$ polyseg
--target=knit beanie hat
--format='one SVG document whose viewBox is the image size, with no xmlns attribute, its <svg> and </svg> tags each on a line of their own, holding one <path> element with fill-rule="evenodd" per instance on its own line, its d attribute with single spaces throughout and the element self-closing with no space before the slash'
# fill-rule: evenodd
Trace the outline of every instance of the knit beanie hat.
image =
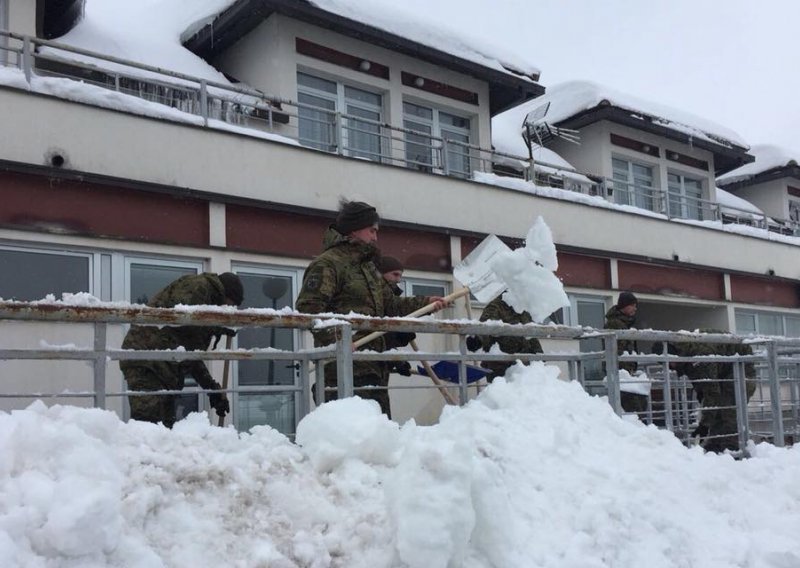
<svg viewBox="0 0 800 568">
<path fill-rule="evenodd" d="M 378 262 L 378 269 L 381 274 L 398 270 L 403 271 L 404 267 L 402 263 L 396 258 L 391 256 L 381 256 Z"/>
<path fill-rule="evenodd" d="M 340 209 L 336 218 L 335 227 L 337 231 L 343 235 L 347 235 L 354 231 L 366 228 L 378 223 L 380 219 L 376 209 L 368 204 L 363 202 L 359 202 L 342 200 L 340 203 Z"/>
<path fill-rule="evenodd" d="M 638 304 L 638 300 L 635 295 L 631 292 L 627 291 L 622 291 L 619 295 L 617 303 L 617 307 L 621 309 L 629 305 Z"/>
<path fill-rule="evenodd" d="M 224 289 L 226 298 L 234 302 L 238 306 L 242 304 L 244 297 L 243 285 L 238 275 L 228 272 L 217 275 L 222 284 Z"/>
</svg>

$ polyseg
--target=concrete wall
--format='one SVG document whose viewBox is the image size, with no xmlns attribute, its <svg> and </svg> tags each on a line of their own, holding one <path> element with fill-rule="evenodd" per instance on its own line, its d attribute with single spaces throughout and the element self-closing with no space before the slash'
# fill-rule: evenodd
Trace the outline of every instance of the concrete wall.
<svg viewBox="0 0 800 568">
<path fill-rule="evenodd" d="M 15 33 L 25 35 L 36 36 L 36 0 L 0 0 L 0 11 L 4 10 L 4 2 L 7 13 L 7 29 Z"/>
<path fill-rule="evenodd" d="M 214 61 L 216 67 L 267 93 L 291 100 L 297 100 L 296 74 L 298 69 L 319 76 L 383 94 L 384 121 L 396 127 L 402 127 L 403 121 L 402 100 L 432 105 L 437 108 L 471 118 L 472 133 L 471 138 L 473 144 L 487 148 L 491 147 L 489 99 L 488 83 L 465 75 L 394 52 L 321 28 L 280 15 L 273 15 Z M 299 37 L 351 55 L 384 64 L 390 68 L 390 79 L 387 80 L 296 53 L 295 40 Z M 401 71 L 432 79 L 479 94 L 479 107 L 402 85 Z"/>
<path fill-rule="evenodd" d="M 746 187 L 730 190 L 731 193 L 752 203 L 763 211 L 769 216 L 781 219 L 789 219 L 787 183 L 787 179 L 779 179 Z"/>
<path fill-rule="evenodd" d="M 0 89 L 0 123 L 15 134 L 14 143 L 0 147 L 0 159 L 29 164 L 48 164 L 48 153 L 55 147 L 64 153 L 70 170 L 193 189 L 217 195 L 221 201 L 228 197 L 242 197 L 331 211 L 335 211 L 340 195 L 374 202 L 384 218 L 429 226 L 522 237 L 538 214 L 551 226 L 556 243 L 594 250 L 671 260 L 675 254 L 688 263 L 763 275 L 772 268 L 779 277 L 800 279 L 800 266 L 796 262 L 796 246 L 552 198 L 535 196 L 509 189 L 336 156 L 284 144 L 107 110 L 9 89 Z"/>
</svg>

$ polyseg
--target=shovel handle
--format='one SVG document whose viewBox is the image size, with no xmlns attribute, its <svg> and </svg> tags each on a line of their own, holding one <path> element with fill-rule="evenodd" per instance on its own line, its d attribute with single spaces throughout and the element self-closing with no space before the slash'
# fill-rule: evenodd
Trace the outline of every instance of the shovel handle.
<svg viewBox="0 0 800 568">
<path fill-rule="evenodd" d="M 222 383 L 221 387 L 223 391 L 227 390 L 228 386 L 230 370 L 230 359 L 226 359 L 224 362 Z M 226 350 L 230 350 L 232 346 L 232 336 L 228 335 L 226 338 Z M 218 426 L 221 427 L 224 425 L 225 416 L 218 416 Z"/>
<path fill-rule="evenodd" d="M 386 331 L 377 331 L 369 334 L 353 343 L 354 348 L 358 348 L 388 332 Z M 425 315 L 434 311 L 435 307 L 435 302 L 433 302 L 403 317 L 419 317 Z M 447 303 L 449 303 L 469 293 L 469 288 L 463 288 L 441 299 Z"/>
<path fill-rule="evenodd" d="M 452 397 L 451 393 L 445 388 L 443 383 L 429 363 L 426 361 L 421 361 L 422 364 L 427 374 L 438 388 L 439 392 L 441 393 L 447 404 L 456 405 L 456 401 Z M 410 344 L 415 353 L 419 351 L 416 341 L 412 340 Z"/>
</svg>

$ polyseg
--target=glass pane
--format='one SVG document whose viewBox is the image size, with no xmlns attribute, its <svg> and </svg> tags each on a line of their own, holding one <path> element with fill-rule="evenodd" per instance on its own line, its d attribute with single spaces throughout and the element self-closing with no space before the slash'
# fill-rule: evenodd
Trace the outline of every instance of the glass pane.
<svg viewBox="0 0 800 568">
<path fill-rule="evenodd" d="M 446 296 L 445 287 L 440 285 L 424 284 L 412 284 L 412 295 L 417 296 Z"/>
<path fill-rule="evenodd" d="M 304 93 L 298 93 L 298 102 L 302 105 L 309 105 L 322 108 L 318 110 L 302 106 L 298 107 L 298 114 L 299 120 L 298 131 L 299 141 L 304 145 L 328 152 L 336 152 L 335 114 L 336 106 L 334 101 Z M 329 109 L 329 111 L 321 109 Z"/>
<path fill-rule="evenodd" d="M 380 126 L 371 122 L 361 121 L 354 118 L 350 118 L 345 121 L 346 147 L 349 155 L 376 161 L 381 161 L 381 147 Z M 366 119 L 370 121 L 380 121 L 381 115 L 377 112 L 353 106 L 348 106 L 346 114 Z"/>
<path fill-rule="evenodd" d="M 762 314 L 758 314 L 758 333 L 766 335 L 783 335 L 781 316 L 773 314 Z"/>
<path fill-rule="evenodd" d="M 291 434 L 294 430 L 295 406 L 293 393 L 272 393 L 268 394 L 252 393 L 239 394 L 236 411 L 237 425 L 240 430 L 247 430 L 256 425 L 267 424 L 286 434 Z M 244 301 L 241 308 L 263 308 L 280 309 L 293 306 L 292 277 L 238 272 L 244 288 Z M 237 370 L 238 386 L 295 385 L 294 363 L 290 361 L 243 361 L 238 361 Z M 238 332 L 238 347 L 243 349 L 262 348 L 273 348 L 283 350 L 291 350 L 295 348 L 293 330 L 286 328 L 245 328 Z"/>
<path fill-rule="evenodd" d="M 439 112 L 439 119 L 440 125 L 446 125 L 455 127 L 466 130 L 469 130 L 470 126 L 470 120 L 468 119 L 442 112 Z"/>
<path fill-rule="evenodd" d="M 736 313 L 735 319 L 736 323 L 736 332 L 739 334 L 756 334 L 756 319 L 754 314 Z"/>
<path fill-rule="evenodd" d="M 363 103 L 375 107 L 376 109 L 380 109 L 382 105 L 382 98 L 380 94 L 377 94 L 351 87 L 345 87 L 345 97 L 348 102 L 351 101 Z"/>
<path fill-rule="evenodd" d="M 28 301 L 42 299 L 48 294 L 54 294 L 58 300 L 63 293 L 91 292 L 89 281 L 90 258 L 86 257 L 8 250 L 0 250 L 0 297 L 7 300 Z"/>
<path fill-rule="evenodd" d="M 449 144 L 447 155 L 449 173 L 469 177 L 470 173 L 470 161 L 469 148 L 458 144 Z M 454 140 L 460 142 L 469 143 L 469 136 L 452 131 L 442 130 L 440 135 L 447 140 Z"/>
<path fill-rule="evenodd" d="M 577 316 L 577 324 L 583 326 L 588 326 L 598 329 L 602 329 L 605 325 L 605 305 L 602 301 L 580 300 L 576 300 Z M 603 376 L 603 370 L 602 361 L 597 360 L 583 362 L 584 379 L 589 380 L 602 380 Z M 581 352 L 603 351 L 603 340 L 595 338 L 586 340 L 580 342 Z"/>
<path fill-rule="evenodd" d="M 432 163 L 432 141 L 430 136 L 405 133 L 405 146 L 406 160 L 412 167 L 429 170 Z M 431 126 L 408 120 L 404 120 L 404 128 L 429 134 L 431 133 Z"/>
<path fill-rule="evenodd" d="M 785 317 L 786 329 L 786 335 L 790 337 L 800 337 L 800 318 L 792 317 Z"/>
<path fill-rule="evenodd" d="M 337 83 L 332 81 L 326 80 L 303 73 L 298 73 L 297 78 L 298 86 L 306 87 L 334 94 L 337 94 Z"/>
<path fill-rule="evenodd" d="M 404 114 L 425 119 L 432 121 L 433 119 L 433 110 L 429 108 L 423 107 L 412 103 L 404 102 L 403 106 Z"/>
<path fill-rule="evenodd" d="M 130 266 L 130 302 L 140 304 L 147 304 L 152 297 L 159 291 L 182 276 L 189 274 L 196 274 L 198 270 L 191 268 L 154 265 L 149 265 L 141 263 L 132 263 Z"/>
</svg>

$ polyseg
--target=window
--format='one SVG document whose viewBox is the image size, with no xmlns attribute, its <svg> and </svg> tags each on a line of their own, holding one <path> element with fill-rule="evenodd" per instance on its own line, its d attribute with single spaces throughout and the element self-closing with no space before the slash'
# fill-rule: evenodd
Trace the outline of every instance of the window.
<svg viewBox="0 0 800 568">
<path fill-rule="evenodd" d="M 449 288 L 448 284 L 432 280 L 428 280 L 412 278 L 404 278 L 399 284 L 404 291 L 404 296 L 439 296 L 443 297 L 447 295 Z"/>
<path fill-rule="evenodd" d="M 470 177 L 471 173 L 469 144 L 471 124 L 470 119 L 433 108 L 404 101 L 403 108 L 404 114 L 403 127 L 411 132 L 405 133 L 406 153 L 406 161 L 410 167 L 429 172 L 435 167 L 443 170 L 446 174 L 462 177 Z M 445 151 L 440 151 L 438 138 L 449 142 Z"/>
<path fill-rule="evenodd" d="M 741 334 L 764 335 L 773 335 L 793 337 L 800 337 L 800 316 L 794 315 L 783 314 L 772 312 L 757 312 L 740 310 L 736 310 L 736 333 Z"/>
<path fill-rule="evenodd" d="M 612 162 L 613 172 L 615 203 L 631 205 L 656 212 L 658 204 L 655 198 L 654 177 L 654 167 L 635 163 L 613 157 Z"/>
<path fill-rule="evenodd" d="M 587 326 L 597 329 L 603 329 L 605 325 L 605 316 L 606 308 L 605 299 L 600 297 L 580 296 L 570 296 L 570 304 L 566 318 L 570 325 L 577 326 Z M 585 380 L 594 381 L 600 381 L 604 378 L 603 363 L 600 359 L 583 362 L 583 372 Z M 603 351 L 603 339 L 593 338 L 580 341 L 580 352 L 586 352 Z M 596 390 L 588 389 L 594 395 Z"/>
<path fill-rule="evenodd" d="M 238 394 L 234 404 L 235 422 L 239 431 L 246 431 L 257 425 L 268 425 L 289 436 L 294 433 L 300 394 L 278 391 Z M 293 308 L 296 295 L 297 275 L 294 271 L 262 268 L 242 267 L 235 270 L 242 280 L 244 291 L 244 302 L 241 308 L 268 308 L 272 309 Z M 241 360 L 236 363 L 235 375 L 238 387 L 290 386 L 294 387 L 299 379 L 294 362 L 285 360 Z M 299 336 L 297 331 L 289 328 L 256 328 L 243 328 L 237 335 L 237 346 L 242 349 L 263 348 L 273 348 L 283 350 L 294 350 L 298 344 Z"/>
<path fill-rule="evenodd" d="M 304 73 L 297 72 L 299 110 L 299 141 L 304 145 L 328 152 L 336 152 L 340 150 L 346 155 L 376 161 L 382 161 L 382 141 L 380 122 L 382 122 L 382 96 L 378 94 Z M 337 112 L 342 112 L 341 135 L 337 131 Z M 339 148 L 339 136 L 343 139 Z"/>
<path fill-rule="evenodd" d="M 669 213 L 670 217 L 685 218 L 699 220 L 703 220 L 702 187 L 702 183 L 700 179 L 696 179 L 673 173 L 668 173 L 668 181 Z"/>
<path fill-rule="evenodd" d="M 42 299 L 51 293 L 59 300 L 63 293 L 93 292 L 91 272 L 92 268 L 92 255 L 75 253 L 4 248 L 0 250 L 0 297 L 9 300 L 29 301 Z"/>
<path fill-rule="evenodd" d="M 126 258 L 125 264 L 126 268 L 126 298 L 132 303 L 147 304 L 156 293 L 172 282 L 185 275 L 199 273 L 203 267 L 201 262 L 137 258 Z"/>
<path fill-rule="evenodd" d="M 796 223 L 800 223 L 800 201 L 791 199 L 789 201 L 789 219 Z"/>
</svg>

